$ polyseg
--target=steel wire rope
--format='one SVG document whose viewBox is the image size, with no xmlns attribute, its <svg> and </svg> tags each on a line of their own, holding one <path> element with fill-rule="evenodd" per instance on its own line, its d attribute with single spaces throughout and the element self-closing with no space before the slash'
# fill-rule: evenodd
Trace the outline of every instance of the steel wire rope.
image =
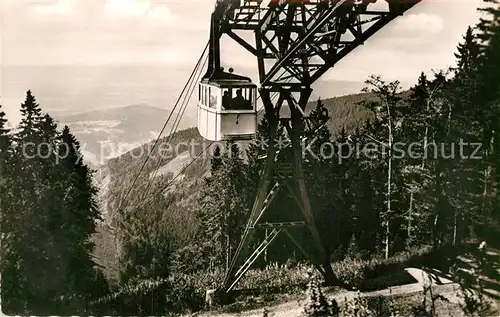
<svg viewBox="0 0 500 317">
<path fill-rule="evenodd" d="M 209 46 L 209 42 L 208 42 L 190 76 L 174 106 L 169 115 L 167 119 L 153 145 L 141 167 L 139 171 L 136 175 L 132 183 L 123 199 L 121 201 L 118 210 L 119 212 L 123 207 L 123 206 L 133 189 L 139 178 L 147 163 L 152 152 L 156 146 L 161 136 L 172 116 L 189 83 L 191 82 L 194 75 L 199 66 L 199 65 Z"/>
<path fill-rule="evenodd" d="M 177 130 L 189 103 L 196 87 L 193 83 L 198 83 L 202 73 L 202 71 L 200 71 L 197 76 L 196 80 L 191 82 L 189 89 L 188 87 L 189 95 L 184 96 L 183 104 L 182 109 L 177 115 L 173 125 L 170 131 L 169 138 L 167 141 L 168 145 L 172 141 L 173 137 Z M 160 157 L 153 173 L 152 177 L 151 177 L 145 192 L 143 198 L 144 200 L 148 196 L 151 186 L 155 179 L 159 169 L 165 159 L 160 154 Z M 198 69 L 202 70 L 208 60 L 208 55 L 204 62 L 202 67 Z"/>
<path fill-rule="evenodd" d="M 193 82 L 197 81 L 191 81 L 192 77 L 195 75 L 199 65 L 206 51 L 209 46 L 208 42 L 201 56 L 182 92 L 178 99 L 176 104 L 169 117 L 164 125 L 160 134 L 156 140 L 146 160 L 138 174 L 135 179 L 133 184 L 137 181 L 138 177 L 144 168 L 148 158 L 151 154 L 155 147 L 161 135 L 166 127 L 171 116 L 188 85 L 188 83 L 191 88 Z M 155 196 L 160 193 L 164 191 L 181 175 L 203 154 L 213 145 L 214 141 L 210 141 L 212 142 L 202 151 L 188 164 L 161 190 L 156 192 Z M 146 198 L 149 192 L 152 182 L 156 176 L 158 169 L 161 164 L 161 160 L 155 169 L 155 171 L 153 175 L 148 182 L 146 192 L 143 196 L 143 199 L 146 199 L 139 207 L 140 208 L 144 207 L 144 204 L 152 200 Z M 194 91 L 194 86 L 191 90 L 190 96 L 184 106 L 181 117 L 184 113 L 187 106 Z M 179 118 L 179 112 L 174 121 L 174 126 L 176 121 L 178 126 L 181 121 L 176 119 Z M 279 92 L 275 92 L 271 98 L 271 100 L 275 99 Z M 132 186 L 127 194 L 124 199 L 124 202 L 132 190 L 133 186 Z M 258 111 L 257 116 L 266 108 L 263 107 Z M 256 99 L 257 101 L 262 97 L 259 95 Z M 201 174 L 205 173 L 207 169 L 206 167 Z M 119 210 L 123 209 L 121 205 L 118 209 Z M 186 94 L 184 97 L 184 102 L 186 99 Z M 286 72 L 284 71 L 280 77 Z M 172 133 L 168 136 L 172 137 Z M 206 63 L 206 59 L 204 63 Z"/>
</svg>

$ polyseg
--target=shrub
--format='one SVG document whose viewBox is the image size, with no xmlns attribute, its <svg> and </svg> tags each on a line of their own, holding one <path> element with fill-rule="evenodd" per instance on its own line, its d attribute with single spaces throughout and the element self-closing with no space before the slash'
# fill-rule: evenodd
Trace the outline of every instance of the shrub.
<svg viewBox="0 0 500 317">
<path fill-rule="evenodd" d="M 378 317 L 382 316 L 387 317 L 392 317 L 401 316 L 395 302 L 387 298 L 381 297 L 362 297 L 358 294 L 356 297 L 350 300 L 346 299 L 342 309 L 341 317 Z"/>
<path fill-rule="evenodd" d="M 197 290 L 197 277 L 186 275 L 173 275 L 167 279 L 160 278 L 156 279 L 146 279 L 132 282 L 126 285 L 120 286 L 118 290 L 113 293 L 94 302 L 92 306 L 99 309 L 99 311 L 107 311 L 108 314 L 129 315 L 164 315 L 168 313 L 180 313 L 188 311 L 196 311 L 201 309 L 204 302 L 203 294 Z"/>
<path fill-rule="evenodd" d="M 281 265 L 274 263 L 263 269 L 249 270 L 238 286 L 241 288 L 248 289 L 261 289 L 268 293 L 277 294 L 292 294 L 301 293 L 307 286 L 309 280 L 307 273 L 310 267 L 305 264 L 290 265 L 286 264 Z"/>
<path fill-rule="evenodd" d="M 459 270 L 456 265 L 451 270 L 456 282 L 459 284 L 459 289 L 457 293 L 458 297 L 462 299 L 460 307 L 466 317 L 479 316 L 490 308 L 488 303 L 484 295 L 483 283 L 481 273 L 485 273 L 485 263 L 486 265 L 484 250 L 475 251 L 474 249 L 470 254 L 474 260 L 473 267 L 470 271 Z"/>
<path fill-rule="evenodd" d="M 310 281 L 307 290 L 307 302 L 304 307 L 304 315 L 308 317 L 331 317 L 338 316 L 340 312 L 339 306 L 335 300 L 329 301 L 324 295 L 319 285 L 317 278 L 312 276 L 310 273 Z"/>
<path fill-rule="evenodd" d="M 399 270 L 402 270 L 410 264 L 420 264 L 423 257 L 429 257 L 429 248 L 422 248 L 400 253 L 388 259 L 379 258 L 375 257 L 368 260 L 364 260 L 348 257 L 341 261 L 332 264 L 332 268 L 337 277 L 344 283 L 361 289 L 363 281 L 393 273 Z"/>
</svg>

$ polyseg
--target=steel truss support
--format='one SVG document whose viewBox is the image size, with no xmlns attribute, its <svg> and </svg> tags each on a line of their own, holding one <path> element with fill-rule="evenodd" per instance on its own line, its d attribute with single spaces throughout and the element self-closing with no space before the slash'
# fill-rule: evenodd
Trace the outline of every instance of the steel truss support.
<svg viewBox="0 0 500 317">
<path fill-rule="evenodd" d="M 221 35 L 226 34 L 241 46 L 256 57 L 258 66 L 261 98 L 264 106 L 269 126 L 268 136 L 269 142 L 264 167 L 255 200 L 243 236 L 230 264 L 221 288 L 215 293 L 223 296 L 229 294 L 259 256 L 280 233 L 284 232 L 323 275 L 327 283 L 333 285 L 341 285 L 333 273 L 328 256 L 317 229 L 307 191 L 302 163 L 302 142 L 306 139 L 303 135 L 307 121 L 305 108 L 311 93 L 310 86 L 339 61 L 390 22 L 422 0 L 365 0 L 357 1 L 345 0 L 327 1 L 321 0 L 299 1 L 286 0 L 277 2 L 246 0 L 218 0 L 212 18 L 210 60 L 207 75 L 215 75 L 220 69 L 219 40 Z M 292 192 L 301 212 L 302 221 L 286 222 L 278 220 L 274 223 L 261 223 L 271 201 L 283 187 Z M 285 150 L 277 151 L 276 144 L 277 129 L 280 121 L 286 129 L 291 140 L 290 150 L 292 155 L 292 179 L 285 182 L 274 184 L 276 161 Z M 305 226 L 312 237 L 314 248 L 308 248 L 298 242 L 290 228 Z M 252 252 L 248 249 L 254 233 L 259 228 L 272 229 L 271 234 Z M 280 108 L 286 102 L 290 108 L 291 118 L 279 118 Z M 256 43 L 247 42 L 246 37 L 238 35 L 237 31 L 254 33 Z M 380 2 L 388 2 L 388 8 L 373 10 L 369 7 L 371 3 Z M 278 92 L 281 96 L 274 106 L 270 96 L 270 92 Z"/>
<path fill-rule="evenodd" d="M 281 90 L 278 102 L 274 105 L 270 97 L 270 90 L 262 89 L 260 91 L 269 124 L 269 139 L 266 160 L 256 196 L 245 231 L 238 247 L 232 259 L 222 286 L 218 291 L 219 296 L 224 298 L 230 293 L 255 261 L 280 233 L 284 232 L 298 248 L 311 262 L 324 277 L 326 282 L 331 285 L 340 285 L 339 280 L 335 277 L 330 264 L 329 258 L 316 226 L 306 187 L 302 162 L 302 142 L 305 126 L 305 109 L 312 91 L 309 87 L 302 87 L 301 91 Z M 281 120 L 285 125 L 291 140 L 292 165 L 292 177 L 277 183 L 274 179 L 278 151 L 276 147 L 276 140 L 278 125 L 280 121 L 279 110 L 286 100 L 291 112 L 291 120 Z M 289 190 L 297 203 L 301 212 L 301 220 L 289 222 L 262 223 L 262 219 L 273 199 L 281 189 Z M 249 245 L 255 231 L 262 228 L 272 229 L 271 234 L 250 254 Z M 306 227 L 313 240 L 313 246 L 300 245 L 294 237 L 292 228 Z M 294 95 L 300 95 L 297 101 Z"/>
<path fill-rule="evenodd" d="M 298 86 L 303 85 L 310 86 L 339 61 L 386 25 L 422 0 L 364 0 L 356 1 L 346 0 L 326 1 L 322 0 L 298 1 L 281 1 L 262 6 L 257 1 L 241 0 L 231 9 L 235 12 L 225 19 L 223 31 L 235 41 L 258 59 L 259 77 L 261 85 L 267 89 L 292 85 Z M 239 36 L 236 32 L 255 32 L 255 43 L 247 42 L 244 36 Z M 371 4 L 383 2 L 387 5 L 372 8 Z"/>
</svg>

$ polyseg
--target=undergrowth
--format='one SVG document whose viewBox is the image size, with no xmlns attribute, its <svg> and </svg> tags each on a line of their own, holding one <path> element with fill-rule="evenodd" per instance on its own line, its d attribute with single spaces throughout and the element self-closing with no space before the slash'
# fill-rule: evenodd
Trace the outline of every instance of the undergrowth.
<svg viewBox="0 0 500 317">
<path fill-rule="evenodd" d="M 97 304 L 101 307 L 107 306 L 113 313 L 117 313 L 164 314 L 168 312 L 184 313 L 204 310 L 206 290 L 217 288 L 224 277 L 224 271 L 219 269 L 209 271 L 202 271 L 186 273 L 178 273 L 174 272 L 166 279 L 147 279 L 135 282 L 127 286 L 122 286 L 111 295 L 100 300 Z M 310 266 L 302 263 L 297 264 L 272 264 L 262 269 L 250 270 L 240 282 L 238 289 L 257 290 L 262 302 L 271 302 L 279 296 L 302 294 L 310 282 Z M 378 258 L 367 260 L 362 260 L 349 257 L 341 261 L 332 264 L 333 271 L 339 278 L 343 282 L 356 287 L 361 287 L 363 282 L 371 278 L 386 274 L 419 262 L 428 255 L 428 249 L 421 249 L 396 255 L 387 260 Z M 245 303 L 250 304 L 249 296 L 243 296 L 237 300 L 242 301 L 239 306 L 246 307 Z"/>
</svg>

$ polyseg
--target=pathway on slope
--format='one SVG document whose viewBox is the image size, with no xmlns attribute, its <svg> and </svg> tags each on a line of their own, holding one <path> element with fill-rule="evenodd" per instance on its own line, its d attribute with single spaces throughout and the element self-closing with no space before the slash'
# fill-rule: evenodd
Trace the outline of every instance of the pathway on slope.
<svg viewBox="0 0 500 317">
<path fill-rule="evenodd" d="M 470 277 L 473 270 L 478 270 L 477 259 L 483 254 L 484 267 L 481 278 L 485 295 L 497 303 L 494 309 L 498 311 L 498 307 L 500 307 L 500 250 L 487 246 L 483 253 L 475 248 L 464 254 L 457 257 L 457 266 L 459 270 L 457 274 Z M 366 297 L 387 296 L 394 295 L 417 294 L 422 292 L 423 286 L 432 281 L 433 287 L 433 291 L 446 296 L 450 302 L 458 303 L 459 299 L 456 294 L 459 286 L 447 278 L 445 274 L 434 269 L 426 269 L 427 272 L 416 268 L 407 268 L 406 272 L 416 280 L 416 283 L 408 284 L 370 292 L 360 292 L 359 296 Z M 297 317 L 302 316 L 303 307 L 305 300 L 305 296 L 298 300 L 294 300 L 284 303 L 268 307 L 270 316 L 277 317 Z M 234 316 L 249 317 L 262 317 L 264 308 L 237 313 L 220 313 L 208 312 L 194 315 L 201 317 L 230 317 Z M 326 296 L 330 299 L 335 298 L 340 305 L 345 300 L 351 300 L 359 294 L 355 291 L 343 291 L 339 293 L 326 292 Z"/>
<path fill-rule="evenodd" d="M 410 284 L 398 286 L 376 291 L 359 293 L 360 297 L 373 297 L 380 296 L 401 295 L 422 292 L 424 283 L 429 280 L 437 281 L 435 277 L 430 275 L 419 269 L 410 268 L 406 270 L 409 274 L 413 276 L 417 282 Z M 305 296 L 299 300 L 295 300 L 269 307 L 270 316 L 275 317 L 301 317 L 305 300 Z M 213 313 L 208 312 L 194 315 L 200 317 L 232 317 L 236 316 L 247 317 L 262 317 L 264 308 L 237 313 Z M 441 285 L 434 285 L 433 290 L 440 293 L 453 294 L 446 297 L 452 302 L 458 302 L 458 298 L 454 294 L 454 290 L 459 286 L 444 278 L 439 278 Z M 330 299 L 334 298 L 340 305 L 345 299 L 349 300 L 354 298 L 358 295 L 357 291 L 344 291 L 340 293 L 326 293 L 326 296 Z"/>
</svg>

